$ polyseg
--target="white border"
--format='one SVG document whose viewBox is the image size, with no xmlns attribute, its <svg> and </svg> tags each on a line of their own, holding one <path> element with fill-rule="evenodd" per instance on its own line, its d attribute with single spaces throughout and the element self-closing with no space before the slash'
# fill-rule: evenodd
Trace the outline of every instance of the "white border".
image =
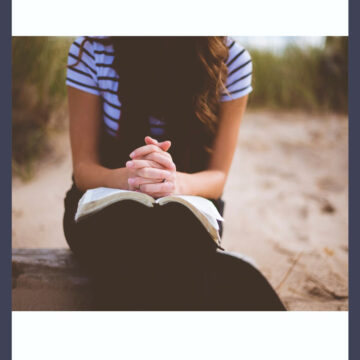
<svg viewBox="0 0 360 360">
<path fill-rule="evenodd" d="M 245 1 L 233 0 L 185 0 L 179 1 L 155 0 L 120 1 L 116 0 L 12 0 L 12 32 L 14 36 L 27 35 L 38 36 L 42 35 L 57 36 L 100 35 L 220 35 L 243 36 L 305 36 L 348 35 L 348 0 L 249 0 Z"/>
<path fill-rule="evenodd" d="M 346 359 L 348 351 L 348 312 L 319 312 L 255 313 L 221 312 L 163 313 L 59 312 L 13 312 L 13 360 L 102 359 L 208 359 L 260 359 L 293 360 Z M 157 0 L 122 2 L 115 0 L 71 0 L 12 0 L 12 35 L 41 36 L 114 35 L 220 35 L 243 36 L 313 36 L 348 35 L 348 0 L 304 0 L 300 1 L 278 0 L 219 1 L 209 0 L 184 0 L 180 2 Z"/>
<path fill-rule="evenodd" d="M 322 359 L 331 360 L 348 359 L 348 312 L 286 312 L 282 313 L 260 312 L 13 312 L 13 360 L 64 360 L 135 359 L 178 360 L 190 359 L 201 360 L 237 359 L 316 360 Z"/>
</svg>

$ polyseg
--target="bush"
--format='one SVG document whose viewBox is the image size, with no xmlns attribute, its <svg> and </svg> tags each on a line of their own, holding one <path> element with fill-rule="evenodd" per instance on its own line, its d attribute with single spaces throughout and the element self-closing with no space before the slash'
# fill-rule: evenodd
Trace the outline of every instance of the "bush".
<svg viewBox="0 0 360 360">
<path fill-rule="evenodd" d="M 299 109 L 309 111 L 331 111 L 347 113 L 348 89 L 347 37 L 327 37 L 325 49 L 316 47 L 300 48 L 296 46 L 288 46 L 283 53 L 278 54 L 268 51 L 249 49 L 253 60 L 253 81 L 254 91 L 250 100 L 250 108 Z"/>
<path fill-rule="evenodd" d="M 47 131 L 51 115 L 64 104 L 66 92 L 65 84 L 67 54 L 72 38 L 48 37 L 13 37 L 12 42 L 12 131 L 13 168 L 16 174 L 28 176 L 31 171 L 33 162 L 46 148 Z"/>
</svg>

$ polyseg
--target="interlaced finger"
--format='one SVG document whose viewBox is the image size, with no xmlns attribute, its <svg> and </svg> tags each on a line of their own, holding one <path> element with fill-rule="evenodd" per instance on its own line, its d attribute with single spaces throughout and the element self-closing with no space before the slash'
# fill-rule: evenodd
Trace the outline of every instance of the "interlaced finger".
<svg viewBox="0 0 360 360">
<path fill-rule="evenodd" d="M 150 179 L 159 179 L 172 180 L 173 176 L 174 175 L 170 172 L 171 171 L 154 168 L 145 167 L 140 169 L 136 171 L 136 176 L 142 177 Z"/>
<path fill-rule="evenodd" d="M 140 186 L 140 191 L 148 194 L 152 196 L 165 196 L 173 192 L 174 190 L 174 183 L 169 181 L 170 182 L 166 182 L 155 184 L 145 184 Z"/>
<path fill-rule="evenodd" d="M 126 165 L 127 168 L 135 169 L 139 169 L 147 167 L 162 168 L 161 164 L 160 164 L 157 162 L 150 159 L 139 159 L 137 160 L 132 160 L 127 162 Z"/>
<path fill-rule="evenodd" d="M 174 170 L 176 170 L 176 167 L 172 160 L 171 156 L 166 156 L 165 154 L 171 155 L 170 154 L 163 152 L 164 153 L 158 152 L 153 152 L 143 157 L 143 159 L 149 160 L 158 164 L 167 169 Z"/>
<path fill-rule="evenodd" d="M 142 157 L 150 153 L 155 152 L 164 152 L 161 148 L 156 145 L 150 144 L 152 145 L 145 145 L 136 149 L 130 154 L 130 158 L 134 159 L 137 158 Z"/>
</svg>

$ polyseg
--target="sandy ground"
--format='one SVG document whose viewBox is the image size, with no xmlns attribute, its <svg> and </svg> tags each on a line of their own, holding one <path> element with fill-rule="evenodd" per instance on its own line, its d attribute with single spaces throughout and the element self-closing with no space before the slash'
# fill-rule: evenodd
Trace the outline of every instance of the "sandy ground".
<svg viewBox="0 0 360 360">
<path fill-rule="evenodd" d="M 348 118 L 334 115 L 320 116 L 290 113 L 253 112 L 246 114 L 241 128 L 238 145 L 224 194 L 226 203 L 223 245 L 228 250 L 238 252 L 253 259 L 257 265 L 270 281 L 290 310 L 348 310 Z M 63 197 L 70 185 L 71 170 L 70 147 L 66 132 L 53 137 L 54 152 L 41 163 L 33 180 L 24 184 L 18 179 L 13 179 L 13 248 L 60 248 L 67 247 L 62 230 Z"/>
</svg>

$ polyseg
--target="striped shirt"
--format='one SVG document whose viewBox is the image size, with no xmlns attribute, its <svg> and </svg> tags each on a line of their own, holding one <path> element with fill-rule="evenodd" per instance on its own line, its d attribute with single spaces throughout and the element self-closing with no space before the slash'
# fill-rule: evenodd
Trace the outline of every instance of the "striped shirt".
<svg viewBox="0 0 360 360">
<path fill-rule="evenodd" d="M 119 76 L 111 66 L 114 56 L 114 49 L 112 44 L 104 45 L 99 42 L 93 41 L 87 41 L 84 45 L 84 49 L 79 63 L 75 66 L 67 69 L 66 85 L 70 86 L 89 93 L 101 96 L 103 105 L 103 119 L 106 131 L 115 138 L 119 129 L 119 121 L 121 117 L 121 104 L 117 95 Z M 251 92 L 252 64 L 250 55 L 246 49 L 229 37 L 227 37 L 227 45 L 229 49 L 229 56 L 226 63 L 228 70 L 228 76 L 226 84 L 226 88 L 229 94 L 224 93 L 221 97 L 221 101 L 228 101 L 239 98 Z M 150 127 L 150 135 L 161 141 L 165 139 L 166 133 L 166 125 L 164 121 L 151 116 L 149 117 Z M 70 47 L 68 55 L 68 66 L 76 63 L 79 57 L 80 45 L 85 37 L 77 37 Z"/>
</svg>

